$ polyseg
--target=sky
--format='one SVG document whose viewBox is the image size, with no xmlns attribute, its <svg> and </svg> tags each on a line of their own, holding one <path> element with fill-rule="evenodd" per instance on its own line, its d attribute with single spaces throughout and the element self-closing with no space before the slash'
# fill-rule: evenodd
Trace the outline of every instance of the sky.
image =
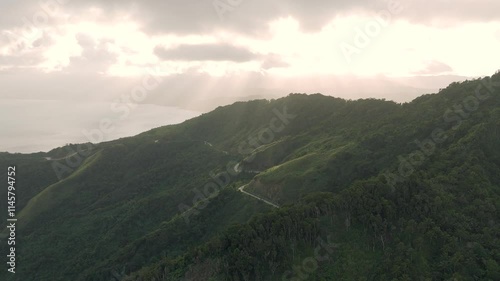
<svg viewBox="0 0 500 281">
<path fill-rule="evenodd" d="M 311 1 L 295 0 L 142 0 L 84 0 L 0 0 L 0 8 L 3 12 L 0 18 L 0 123 L 0 151 L 21 152 L 45 151 L 69 143 L 89 141 L 83 132 L 98 128 L 103 121 L 112 122 L 113 129 L 106 133 L 105 140 L 136 134 L 154 127 L 181 122 L 217 107 L 239 100 L 280 97 L 292 93 L 319 93 L 350 99 L 375 97 L 407 103 L 421 94 L 433 93 L 453 82 L 493 74 L 499 69 L 500 31 L 500 0 L 438 0 L 434 1 L 388 0 L 315 0 Z"/>
</svg>

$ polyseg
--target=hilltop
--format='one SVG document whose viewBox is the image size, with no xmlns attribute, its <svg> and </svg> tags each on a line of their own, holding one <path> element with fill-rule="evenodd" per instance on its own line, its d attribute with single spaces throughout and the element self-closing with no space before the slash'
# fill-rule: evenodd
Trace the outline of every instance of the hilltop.
<svg viewBox="0 0 500 281">
<path fill-rule="evenodd" d="M 157 128 L 132 137 L 96 144 L 76 144 L 37 154 L 0 154 L 1 165 L 17 164 L 18 169 L 19 269 L 15 276 L 4 277 L 5 272 L 0 273 L 2 280 L 281 280 L 423 280 L 500 280 L 499 221 L 500 195 L 500 77 L 498 73 L 490 77 L 451 84 L 436 94 L 428 94 L 404 104 L 378 99 L 348 100 L 321 95 L 291 94 L 281 99 L 240 102 L 225 106 L 179 124 Z M 5 199 L 2 194 L 0 207 L 6 210 Z"/>
</svg>

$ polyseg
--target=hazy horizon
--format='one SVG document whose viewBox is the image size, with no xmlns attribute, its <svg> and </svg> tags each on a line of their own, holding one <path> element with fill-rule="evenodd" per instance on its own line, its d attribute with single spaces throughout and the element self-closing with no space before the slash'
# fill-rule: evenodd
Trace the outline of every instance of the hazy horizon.
<svg viewBox="0 0 500 281">
<path fill-rule="evenodd" d="M 99 129 L 100 122 L 105 119 L 111 121 L 110 129 L 103 134 L 103 142 L 125 137 L 133 136 L 153 128 L 169 124 L 176 124 L 200 114 L 199 112 L 164 106 L 140 104 L 129 115 L 122 119 L 120 115 L 110 112 L 108 103 L 81 103 L 76 107 L 64 101 L 26 100 L 6 102 L 4 99 L 0 105 L 0 110 L 13 118 L 21 119 L 25 111 L 15 110 L 27 107 L 31 109 L 30 114 L 37 122 L 27 122 L 14 126 L 4 126 L 3 134 L 0 136 L 1 152 L 21 153 L 47 152 L 53 149 L 71 143 L 86 143 L 93 139 L 89 136 L 93 130 Z M 53 113 L 59 111 L 57 115 Z M 65 117 L 60 119 L 61 115 Z"/>
<path fill-rule="evenodd" d="M 22 152 L 51 149 L 47 145 L 86 141 L 81 130 L 92 129 L 99 120 L 95 115 L 120 116 L 120 124 L 112 138 L 131 135 L 159 126 L 180 122 L 192 116 L 235 101 L 259 98 L 277 98 L 292 93 L 320 93 L 347 99 L 380 98 L 406 103 L 423 94 L 436 92 L 452 82 L 491 75 L 499 68 L 494 58 L 500 48 L 500 17 L 497 12 L 500 2 L 491 0 L 454 2 L 455 9 L 449 9 L 449 1 L 422 2 L 418 1 L 317 1 L 313 4 L 300 1 L 201 1 L 193 2 L 145 1 L 40 1 L 29 0 L 24 2 L 0 1 L 0 8 L 8 12 L 0 20 L 0 94 L 2 125 L 5 129 L 0 134 L 0 151 Z M 53 116 L 43 118 L 41 103 L 24 102 L 30 100 L 50 100 Z M 144 114 L 134 109 L 150 106 L 155 108 Z M 83 104 L 97 106 L 80 110 Z"/>
</svg>

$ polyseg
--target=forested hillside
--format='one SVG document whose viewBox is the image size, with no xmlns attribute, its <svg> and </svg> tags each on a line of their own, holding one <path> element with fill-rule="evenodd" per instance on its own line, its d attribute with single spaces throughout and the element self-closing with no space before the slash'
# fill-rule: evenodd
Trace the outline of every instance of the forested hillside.
<svg viewBox="0 0 500 281">
<path fill-rule="evenodd" d="M 320 95 L 291 94 L 282 99 L 241 102 L 219 108 L 178 125 L 160 127 L 133 137 L 99 144 L 72 145 L 44 153 L 26 155 L 2 153 L 0 159 L 3 166 L 16 164 L 18 168 L 18 233 L 19 237 L 17 274 L 0 273 L 0 280 L 321 280 L 500 280 L 500 72 L 491 77 L 452 84 L 438 93 L 421 96 L 410 103 L 400 104 L 389 101 L 370 99 L 352 101 Z M 68 168 L 68 159 L 78 157 L 80 162 Z M 2 193 L 0 208 L 7 201 Z M 2 237 L 1 247 L 8 245 Z"/>
</svg>

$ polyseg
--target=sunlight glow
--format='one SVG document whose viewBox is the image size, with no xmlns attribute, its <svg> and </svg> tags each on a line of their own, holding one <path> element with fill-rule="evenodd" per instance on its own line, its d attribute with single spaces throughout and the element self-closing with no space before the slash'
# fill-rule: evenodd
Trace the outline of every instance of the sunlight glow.
<svg viewBox="0 0 500 281">
<path fill-rule="evenodd" d="M 84 49 L 78 44 L 77 35 L 89 36 L 95 43 L 95 48 L 101 48 L 116 58 L 115 63 L 108 65 L 105 74 L 112 76 L 137 76 L 144 72 L 143 68 L 153 65 L 160 67 L 165 75 L 177 74 L 189 71 L 205 73 L 218 77 L 241 71 L 260 72 L 264 70 L 268 75 L 293 76 L 324 74 L 338 75 L 342 74 L 404 76 L 419 73 L 423 75 L 429 64 L 436 62 L 448 67 L 452 70 L 428 74 L 441 74 L 474 75 L 493 72 L 497 67 L 494 57 L 500 46 L 500 23 L 467 23 L 444 28 L 419 25 L 396 19 L 386 24 L 379 23 L 379 29 L 373 34 L 367 34 L 367 29 L 377 22 L 372 15 L 359 14 L 355 16 L 338 16 L 316 32 L 305 33 L 300 27 L 300 23 L 293 17 L 279 18 L 269 23 L 270 38 L 251 37 L 226 31 L 218 31 L 205 35 L 190 35 L 180 36 L 172 34 L 149 36 L 142 31 L 139 24 L 127 21 L 105 25 L 89 21 L 66 24 L 48 32 L 53 44 L 43 50 L 44 61 L 36 67 L 48 72 L 64 70 L 70 63 L 72 57 L 82 56 Z M 242 46 L 261 57 L 249 62 L 213 61 L 161 61 L 153 52 L 156 47 L 172 48 L 182 44 L 231 44 Z M 261 67 L 268 56 L 277 54 L 282 63 L 276 66 Z M 16 47 L 11 44 L 0 48 L 0 54 L 12 53 Z M 347 60 L 343 44 L 353 47 L 355 51 Z M 92 11 L 94 18 L 103 11 Z M 360 40 L 365 42 L 359 47 Z M 470 54 L 468 50 L 477 50 Z"/>
</svg>

